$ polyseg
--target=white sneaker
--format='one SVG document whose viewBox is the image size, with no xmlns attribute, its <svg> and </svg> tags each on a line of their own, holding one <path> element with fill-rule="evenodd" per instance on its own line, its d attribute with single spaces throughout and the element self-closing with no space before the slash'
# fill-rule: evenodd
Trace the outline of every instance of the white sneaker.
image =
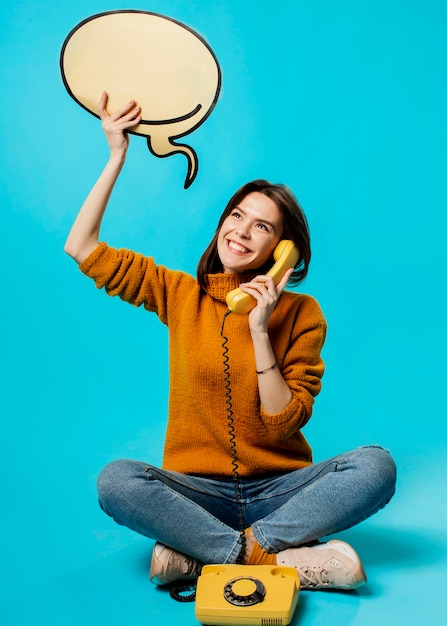
<svg viewBox="0 0 447 626">
<path fill-rule="evenodd" d="M 203 564 L 188 556 L 176 551 L 169 547 L 157 542 L 153 550 L 150 568 L 150 579 L 154 584 L 161 585 L 170 583 L 179 580 L 192 580 L 197 578 L 200 574 Z"/>
<path fill-rule="evenodd" d="M 307 547 L 289 548 L 276 554 L 277 564 L 296 568 L 298 572 L 302 589 L 324 589 L 328 588 L 349 589 L 354 589 L 366 583 L 366 576 L 359 558 L 353 548 L 346 543 L 338 540 L 332 540 L 328 542 Z"/>
</svg>

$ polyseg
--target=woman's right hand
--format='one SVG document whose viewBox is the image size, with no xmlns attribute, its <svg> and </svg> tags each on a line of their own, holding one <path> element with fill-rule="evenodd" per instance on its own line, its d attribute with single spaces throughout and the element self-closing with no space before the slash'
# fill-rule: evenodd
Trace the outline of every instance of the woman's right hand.
<svg viewBox="0 0 447 626">
<path fill-rule="evenodd" d="M 100 100 L 98 109 L 102 124 L 110 149 L 110 157 L 104 169 L 85 200 L 69 234 L 65 246 L 65 251 L 80 264 L 98 245 L 101 223 L 108 204 L 109 199 L 117 179 L 124 164 L 129 141 L 127 131 L 141 121 L 141 110 L 134 100 L 119 109 L 110 116 L 107 110 L 108 95 L 104 91 Z"/>
<path fill-rule="evenodd" d="M 124 158 L 129 144 L 129 137 L 126 131 L 137 124 L 141 121 L 141 107 L 133 100 L 129 101 L 126 105 L 117 110 L 113 114 L 109 114 L 107 110 L 108 94 L 104 91 L 99 102 L 98 109 L 103 129 L 107 139 L 110 148 L 111 154 L 120 154 Z"/>
</svg>

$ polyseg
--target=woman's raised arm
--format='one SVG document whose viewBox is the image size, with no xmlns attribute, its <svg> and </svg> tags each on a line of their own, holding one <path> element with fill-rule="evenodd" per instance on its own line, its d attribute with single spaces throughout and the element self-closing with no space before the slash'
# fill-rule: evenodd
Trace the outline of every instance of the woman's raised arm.
<svg viewBox="0 0 447 626">
<path fill-rule="evenodd" d="M 77 216 L 68 236 L 64 249 L 76 262 L 81 263 L 98 245 L 101 222 L 114 186 L 124 164 L 129 143 L 127 130 L 140 122 L 141 118 L 141 110 L 135 101 L 131 101 L 110 116 L 107 111 L 108 94 L 104 92 L 101 97 L 98 109 L 102 124 L 110 149 L 110 157 L 104 169 L 88 195 Z"/>
</svg>

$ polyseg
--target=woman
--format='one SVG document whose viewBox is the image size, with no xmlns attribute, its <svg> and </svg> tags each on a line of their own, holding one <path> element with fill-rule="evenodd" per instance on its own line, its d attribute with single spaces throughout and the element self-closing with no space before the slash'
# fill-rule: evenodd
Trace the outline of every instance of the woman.
<svg viewBox="0 0 447 626">
<path fill-rule="evenodd" d="M 107 94 L 103 92 L 98 109 L 110 149 L 109 161 L 87 198 L 67 239 L 65 251 L 79 263 L 81 270 L 109 293 L 157 314 L 170 331 L 170 392 L 169 415 L 162 469 L 141 462 L 125 460 L 110 463 L 97 478 L 100 506 L 117 522 L 155 540 L 150 575 L 156 585 L 196 578 L 203 563 L 281 564 L 297 568 L 302 588 L 355 588 L 367 580 L 360 559 L 351 546 L 336 539 L 320 543 L 320 539 L 355 525 L 385 506 L 395 491 L 395 465 L 388 452 L 377 446 L 363 447 L 313 465 L 311 449 L 300 430 L 310 419 L 314 397 L 319 393 L 324 367 L 320 354 L 327 326 L 317 302 L 309 296 L 283 291 L 287 283 L 297 284 L 306 276 L 310 259 L 310 242 L 306 220 L 293 194 L 285 187 L 260 180 L 247 184 L 232 197 L 221 218 L 213 240 L 200 260 L 197 280 L 187 274 L 157 266 L 152 259 L 128 250 L 117 250 L 99 242 L 100 225 L 112 191 L 125 160 L 129 140 L 127 131 L 141 120 L 140 108 L 133 100 L 112 115 L 107 112 Z M 272 253 L 281 238 L 293 239 L 301 254 L 295 269 L 288 270 L 277 285 L 265 273 L 272 263 Z M 257 304 L 248 315 L 227 315 L 226 294 L 236 287 L 251 295 Z"/>
</svg>

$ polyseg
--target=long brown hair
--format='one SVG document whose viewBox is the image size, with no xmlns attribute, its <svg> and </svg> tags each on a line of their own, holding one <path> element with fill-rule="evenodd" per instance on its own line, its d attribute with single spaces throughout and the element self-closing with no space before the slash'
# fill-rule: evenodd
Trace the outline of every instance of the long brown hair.
<svg viewBox="0 0 447 626">
<path fill-rule="evenodd" d="M 223 268 L 218 255 L 217 246 L 218 235 L 223 222 L 233 210 L 247 195 L 253 192 L 260 192 L 275 202 L 283 217 L 283 228 L 282 239 L 292 239 L 300 251 L 299 259 L 287 284 L 298 285 L 306 277 L 311 257 L 310 236 L 307 220 L 303 211 L 292 191 L 285 184 L 273 184 L 263 179 L 258 179 L 245 184 L 232 196 L 221 216 L 213 238 L 200 259 L 197 270 L 197 278 L 200 286 L 205 289 L 205 275 L 222 272 Z M 269 260 L 263 267 L 259 268 L 260 273 L 267 271 L 274 260 Z"/>
</svg>

